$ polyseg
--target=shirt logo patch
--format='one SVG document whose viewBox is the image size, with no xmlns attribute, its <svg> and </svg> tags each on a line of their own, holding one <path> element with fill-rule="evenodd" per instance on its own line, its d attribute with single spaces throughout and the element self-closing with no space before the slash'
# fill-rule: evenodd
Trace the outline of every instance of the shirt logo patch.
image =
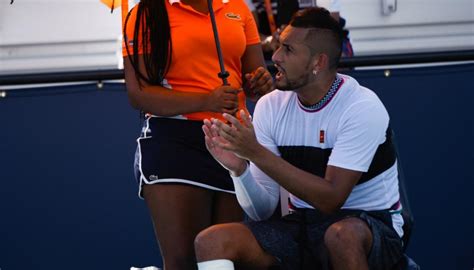
<svg viewBox="0 0 474 270">
<path fill-rule="evenodd" d="M 226 13 L 225 15 L 228 19 L 240 21 L 241 19 L 241 18 L 240 14 L 230 13 Z"/>
</svg>

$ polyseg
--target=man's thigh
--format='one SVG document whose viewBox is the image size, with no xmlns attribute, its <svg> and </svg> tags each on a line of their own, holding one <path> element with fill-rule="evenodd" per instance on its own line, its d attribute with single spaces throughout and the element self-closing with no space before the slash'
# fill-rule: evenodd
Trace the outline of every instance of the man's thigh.
<svg viewBox="0 0 474 270">
<path fill-rule="evenodd" d="M 316 259 L 317 263 L 321 269 L 331 269 L 328 251 L 324 244 L 324 238 L 328 228 L 341 223 L 340 230 L 344 230 L 353 232 L 361 230 L 360 225 L 367 226 L 369 230 L 371 241 L 371 246 L 367 258 L 369 269 L 392 269 L 401 258 L 403 254 L 402 243 L 401 239 L 391 225 L 391 215 L 382 211 L 367 212 L 355 210 L 356 211 L 341 211 L 321 224 L 312 227 L 308 224 L 308 236 L 313 255 Z M 357 219 L 363 222 L 349 222 L 347 221 Z M 361 242 L 365 239 L 360 238 Z"/>
</svg>

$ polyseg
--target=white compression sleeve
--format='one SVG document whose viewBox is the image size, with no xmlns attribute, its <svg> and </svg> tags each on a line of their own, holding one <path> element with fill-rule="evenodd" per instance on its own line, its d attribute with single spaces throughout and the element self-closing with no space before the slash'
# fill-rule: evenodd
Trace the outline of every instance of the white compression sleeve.
<svg viewBox="0 0 474 270">
<path fill-rule="evenodd" d="M 199 270 L 234 270 L 234 265 L 232 261 L 225 259 L 220 259 L 216 260 L 213 260 L 201 262 L 197 263 L 198 269 Z"/>
<path fill-rule="evenodd" d="M 273 213 L 278 203 L 280 187 L 276 182 L 264 173 L 251 162 L 250 164 L 242 175 L 236 177 L 232 176 L 238 201 L 241 206 L 248 215 L 254 220 L 263 220 L 269 218 Z"/>
</svg>

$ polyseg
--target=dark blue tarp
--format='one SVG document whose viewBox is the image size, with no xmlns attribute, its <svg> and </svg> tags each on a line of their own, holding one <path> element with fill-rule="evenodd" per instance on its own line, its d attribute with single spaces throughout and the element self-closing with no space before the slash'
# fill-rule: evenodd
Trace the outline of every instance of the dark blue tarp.
<svg viewBox="0 0 474 270">
<path fill-rule="evenodd" d="M 129 107 L 123 84 L 107 84 L 100 91 L 95 84 L 41 89 L 16 90 L 8 92 L 8 97 L 0 100 L 0 266 L 1 270 L 24 269 L 128 269 L 132 266 L 162 265 L 145 203 L 137 198 L 132 168 L 135 140 L 140 128 L 139 114 Z M 474 211 L 472 206 L 473 178 L 470 168 L 474 163 L 474 123 L 473 119 L 474 97 L 474 65 L 463 65 L 391 70 L 389 78 L 384 75 L 384 70 L 354 71 L 347 72 L 379 95 L 391 114 L 392 124 L 396 132 L 412 209 L 415 215 L 415 227 L 407 253 L 425 269 L 471 269 L 474 265 Z"/>
</svg>

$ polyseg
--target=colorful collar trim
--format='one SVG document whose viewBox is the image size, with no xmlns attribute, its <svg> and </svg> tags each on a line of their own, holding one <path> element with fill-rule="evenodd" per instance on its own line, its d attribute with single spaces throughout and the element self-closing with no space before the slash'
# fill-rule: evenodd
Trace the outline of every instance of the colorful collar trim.
<svg viewBox="0 0 474 270">
<path fill-rule="evenodd" d="M 329 90 L 323 98 L 318 102 L 317 103 L 310 106 L 306 106 L 302 104 L 300 100 L 297 98 L 300 108 L 307 112 L 317 112 L 323 109 L 332 99 L 338 91 L 342 85 L 344 81 L 340 76 L 336 76 L 336 77 Z"/>
</svg>

